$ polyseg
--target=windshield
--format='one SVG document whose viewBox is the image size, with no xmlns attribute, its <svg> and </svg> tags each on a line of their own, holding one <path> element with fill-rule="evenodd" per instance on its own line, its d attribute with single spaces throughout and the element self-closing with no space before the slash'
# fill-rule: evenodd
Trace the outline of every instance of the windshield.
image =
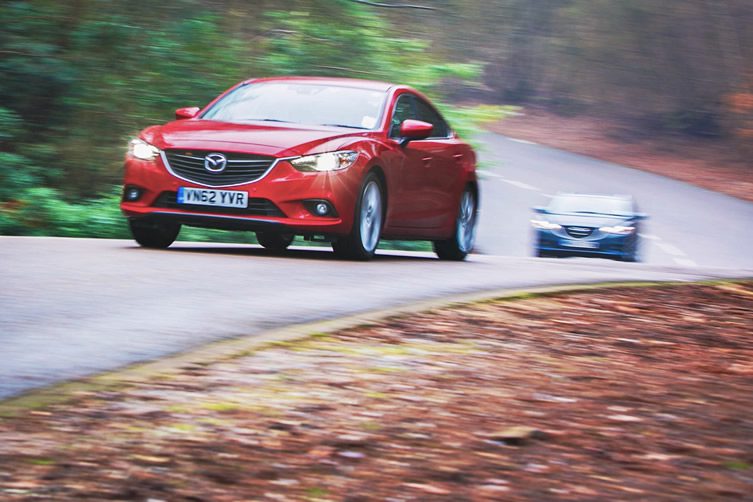
<svg viewBox="0 0 753 502">
<path fill-rule="evenodd" d="M 386 93 L 366 89 L 306 83 L 289 83 L 271 82 L 244 85 L 229 93 L 202 115 L 202 119 L 238 123 L 261 121 L 280 122 L 311 125 L 323 125 L 365 129 L 373 129 L 378 125 L 386 96 Z"/>
<path fill-rule="evenodd" d="M 550 203 L 548 210 L 554 213 L 574 213 L 597 214 L 620 215 L 629 215 L 633 213 L 632 204 L 630 200 L 621 198 L 611 197 L 592 197 L 572 195 L 555 196 Z"/>
</svg>

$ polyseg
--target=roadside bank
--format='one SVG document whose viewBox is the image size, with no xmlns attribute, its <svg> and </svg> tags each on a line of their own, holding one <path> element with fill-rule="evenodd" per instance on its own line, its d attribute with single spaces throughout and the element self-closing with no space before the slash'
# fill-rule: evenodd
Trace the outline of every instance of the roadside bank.
<svg viewBox="0 0 753 502">
<path fill-rule="evenodd" d="M 184 500 L 559 500 L 650 498 L 672 500 L 739 499 L 753 487 L 753 281 L 629 288 L 602 288 L 442 306 L 296 339 L 276 339 L 263 346 L 201 361 L 193 359 L 145 379 L 123 380 L 113 386 L 80 389 L 67 401 L 22 411 L 15 417 L 0 419 L 0 493 L 5 500 L 55 499 Z"/>
<path fill-rule="evenodd" d="M 672 178 L 748 201 L 753 203 L 753 163 L 748 156 L 736 150 L 732 142 L 711 138 L 697 138 L 679 135 L 656 136 L 606 120 L 587 116 L 566 117 L 541 110 L 532 109 L 487 126 L 490 131 L 517 139 L 529 141 Z"/>
</svg>

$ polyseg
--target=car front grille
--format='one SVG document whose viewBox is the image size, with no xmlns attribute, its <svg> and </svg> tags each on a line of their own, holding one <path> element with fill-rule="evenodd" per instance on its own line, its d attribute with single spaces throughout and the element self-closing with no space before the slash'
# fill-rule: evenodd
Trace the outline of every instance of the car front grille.
<svg viewBox="0 0 753 502">
<path fill-rule="evenodd" d="M 565 228 L 566 232 L 571 236 L 577 238 L 582 238 L 590 236 L 593 233 L 594 229 L 588 227 L 570 226 Z"/>
<path fill-rule="evenodd" d="M 177 193 L 171 191 L 167 192 L 162 192 L 151 206 L 159 208 L 177 209 L 210 213 L 236 215 L 245 215 L 285 217 L 285 215 L 274 203 L 267 199 L 259 198 L 248 198 L 248 208 L 235 208 L 188 204 L 181 204 L 177 203 Z"/>
<path fill-rule="evenodd" d="M 220 172 L 210 172 L 205 167 L 205 156 L 211 153 L 219 153 L 214 151 L 184 150 L 164 150 L 165 157 L 168 169 L 178 177 L 207 186 L 216 187 L 238 185 L 255 181 L 262 177 L 271 167 L 275 161 L 274 157 L 253 154 L 237 153 L 222 153 L 228 159 L 225 169 Z"/>
</svg>

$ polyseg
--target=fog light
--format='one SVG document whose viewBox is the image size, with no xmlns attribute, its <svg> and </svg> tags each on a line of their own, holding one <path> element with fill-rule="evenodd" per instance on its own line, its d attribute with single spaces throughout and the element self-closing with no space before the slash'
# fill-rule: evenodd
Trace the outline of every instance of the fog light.
<svg viewBox="0 0 753 502">
<path fill-rule="evenodd" d="M 137 201 L 141 197 L 142 191 L 140 188 L 134 187 L 126 187 L 124 194 L 124 200 L 130 202 Z"/>
<path fill-rule="evenodd" d="M 315 212 L 320 216 L 324 216 L 329 212 L 329 208 L 327 204 L 322 202 L 316 204 L 315 208 Z"/>
<path fill-rule="evenodd" d="M 332 217 L 330 218 L 338 217 L 338 213 L 332 204 L 328 201 L 324 199 L 309 199 L 302 202 L 307 211 L 313 215 L 319 217 Z"/>
</svg>

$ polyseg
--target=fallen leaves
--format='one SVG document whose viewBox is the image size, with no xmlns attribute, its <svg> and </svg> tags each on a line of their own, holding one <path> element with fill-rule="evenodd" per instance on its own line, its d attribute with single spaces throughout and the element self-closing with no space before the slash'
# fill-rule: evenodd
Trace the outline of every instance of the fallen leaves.
<svg viewBox="0 0 753 502">
<path fill-rule="evenodd" d="M 446 308 L 293 343 L 288 342 L 214 365 L 186 367 L 162 381 L 136 382 L 119 391 L 80 394 L 71 402 L 0 422 L 0 499 L 237 500 L 549 500 L 665 498 L 677 500 L 739 498 L 753 488 L 753 286 L 743 282 L 732 287 L 704 286 L 617 290 Z"/>
<path fill-rule="evenodd" d="M 538 439 L 543 439 L 547 437 L 546 433 L 536 428 L 528 426 L 518 425 L 488 434 L 491 439 L 514 445 L 521 445 L 531 440 Z"/>
<path fill-rule="evenodd" d="M 642 419 L 634 416 L 618 414 L 619 415 L 609 415 L 605 418 L 616 421 L 621 422 L 641 422 L 644 420 Z"/>
</svg>

